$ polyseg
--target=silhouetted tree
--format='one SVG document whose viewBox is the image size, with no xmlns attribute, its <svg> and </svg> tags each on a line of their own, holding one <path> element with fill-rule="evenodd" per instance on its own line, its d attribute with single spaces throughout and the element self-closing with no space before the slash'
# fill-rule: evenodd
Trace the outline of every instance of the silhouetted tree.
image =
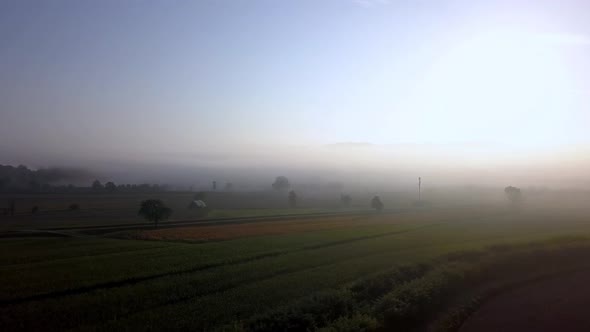
<svg viewBox="0 0 590 332">
<path fill-rule="evenodd" d="M 341 194 L 340 200 L 343 206 L 348 207 L 352 204 L 351 203 L 352 199 L 350 195 Z"/>
<path fill-rule="evenodd" d="M 522 199 L 521 189 L 516 187 L 511 186 L 507 186 L 504 190 L 505 193 L 510 202 L 514 204 L 520 203 Z"/>
<path fill-rule="evenodd" d="M 105 188 L 99 180 L 95 180 L 92 184 L 91 186 L 94 191 L 99 191 Z"/>
<path fill-rule="evenodd" d="M 113 192 L 116 191 L 117 188 L 114 182 L 108 182 L 104 185 L 105 189 L 109 192 Z"/>
<path fill-rule="evenodd" d="M 69 208 L 70 211 L 78 211 L 80 208 L 79 204 L 75 203 L 74 203 L 70 205 Z"/>
<path fill-rule="evenodd" d="M 217 188 L 217 182 L 215 181 L 212 182 L 212 188 L 214 192 Z"/>
<path fill-rule="evenodd" d="M 384 206 L 382 202 L 381 201 L 379 196 L 375 196 L 371 201 L 371 207 L 377 210 L 378 211 L 382 211 L 382 210 Z"/>
<path fill-rule="evenodd" d="M 280 176 L 276 177 L 275 181 L 272 185 L 272 188 L 276 190 L 285 190 L 289 188 L 290 188 L 290 184 L 288 178 L 284 176 Z"/>
<path fill-rule="evenodd" d="M 37 206 L 33 206 L 31 210 L 31 213 L 34 215 L 38 213 L 39 211 L 39 207 Z"/>
<path fill-rule="evenodd" d="M 138 210 L 138 215 L 143 216 L 146 220 L 153 221 L 156 229 L 158 226 L 158 222 L 169 218 L 173 211 L 165 205 L 162 201 L 155 199 L 149 199 L 141 202 L 139 212 Z"/>
<path fill-rule="evenodd" d="M 297 194 L 292 190 L 291 190 L 288 195 L 288 199 L 289 205 L 291 208 L 295 208 L 297 205 Z"/>
</svg>

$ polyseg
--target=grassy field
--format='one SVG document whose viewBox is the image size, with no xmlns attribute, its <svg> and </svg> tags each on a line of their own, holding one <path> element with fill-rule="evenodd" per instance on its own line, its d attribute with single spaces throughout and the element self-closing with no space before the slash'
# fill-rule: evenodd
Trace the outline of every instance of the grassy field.
<svg viewBox="0 0 590 332">
<path fill-rule="evenodd" d="M 590 235 L 590 224 L 585 210 L 578 211 L 538 208 L 516 211 L 500 206 L 470 206 L 466 207 L 440 207 L 403 213 L 351 218 L 266 222 L 259 225 L 190 227 L 146 232 L 152 241 L 84 236 L 65 238 L 25 238 L 0 240 L 0 329 L 4 331 L 21 330 L 139 330 L 248 330 L 248 320 L 294 303 L 311 295 L 342 288 L 364 278 L 405 265 L 426 262 L 452 252 L 482 249 L 492 245 L 520 243 L 573 235 L 580 236 Z M 163 241 L 172 238 L 183 241 Z"/>
<path fill-rule="evenodd" d="M 63 194 L 0 194 L 0 207 L 6 207 L 13 199 L 16 203 L 16 216 L 10 217 L 0 215 L 0 230 L 31 229 L 137 223 L 146 222 L 137 213 L 140 202 L 147 199 L 156 198 L 160 199 L 174 210 L 170 220 L 194 220 L 204 218 L 196 211 L 188 208 L 189 203 L 193 200 L 194 193 L 188 192 L 164 192 L 159 193 Z M 207 193 L 207 203 L 211 210 L 206 218 L 228 218 L 258 216 L 269 216 L 368 210 L 369 197 L 347 208 L 341 206 L 337 195 L 301 201 L 298 208 L 289 208 L 285 193 L 269 192 L 243 193 L 221 192 Z M 74 203 L 79 205 L 80 209 L 76 211 L 71 211 L 67 208 Z M 39 207 L 39 212 L 34 215 L 30 212 L 33 206 Z"/>
</svg>

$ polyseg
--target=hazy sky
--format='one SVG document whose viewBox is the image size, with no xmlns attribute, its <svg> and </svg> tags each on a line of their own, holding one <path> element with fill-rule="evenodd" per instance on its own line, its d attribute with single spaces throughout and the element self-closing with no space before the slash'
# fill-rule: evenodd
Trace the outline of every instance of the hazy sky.
<svg viewBox="0 0 590 332">
<path fill-rule="evenodd" d="M 59 158 L 140 160 L 147 158 L 195 157 L 201 163 L 258 153 L 269 155 L 288 147 L 303 149 L 341 142 L 367 142 L 392 149 L 425 146 L 424 154 L 448 149 L 452 155 L 478 159 L 494 150 L 504 157 L 516 151 L 534 154 L 547 151 L 579 154 L 590 142 L 590 1 L 358 0 L 277 1 L 239 0 L 228 1 L 66 0 L 43 1 L 3 0 L 0 6 L 0 163 L 38 163 L 56 163 Z"/>
</svg>

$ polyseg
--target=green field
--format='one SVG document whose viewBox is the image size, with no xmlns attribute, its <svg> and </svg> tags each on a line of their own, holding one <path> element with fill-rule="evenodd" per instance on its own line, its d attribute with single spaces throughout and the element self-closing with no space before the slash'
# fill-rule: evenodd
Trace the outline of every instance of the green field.
<svg viewBox="0 0 590 332">
<path fill-rule="evenodd" d="M 138 207 L 141 201 L 156 197 L 164 202 L 173 209 L 171 220 L 196 220 L 205 218 L 199 215 L 197 211 L 189 209 L 188 205 L 193 199 L 195 193 L 187 192 L 165 192 L 156 194 L 150 193 L 74 194 L 0 194 L 0 208 L 6 206 L 4 202 L 16 201 L 16 215 L 10 218 L 0 215 L 0 230 L 31 229 L 118 224 L 145 223 L 146 221 L 137 214 Z M 211 210 L 206 218 L 225 218 L 260 216 L 294 215 L 299 214 L 356 211 L 368 209 L 368 198 L 347 208 L 342 207 L 336 195 L 320 199 L 309 199 L 299 208 L 289 208 L 285 195 L 274 193 L 254 193 L 250 192 L 242 193 L 212 192 L 207 194 L 207 203 Z M 78 204 L 81 208 L 75 212 L 67 209 L 73 203 Z M 39 212 L 34 215 L 30 212 L 33 206 L 39 207 Z"/>
<path fill-rule="evenodd" d="M 79 236 L 67 238 L 0 238 L 0 330 L 41 330 L 48 331 L 69 330 L 195 330 L 238 329 L 254 315 L 260 315 L 318 293 L 341 288 L 363 278 L 404 265 L 426 262 L 451 252 L 481 249 L 498 244 L 521 243 L 561 237 L 590 235 L 590 222 L 580 213 L 538 209 L 513 211 L 505 207 L 433 208 L 427 211 L 390 214 L 391 221 L 283 235 L 251 237 L 215 242 L 195 243 L 130 240 L 101 237 Z M 411 219 L 416 213 L 423 217 L 418 221 Z"/>
</svg>

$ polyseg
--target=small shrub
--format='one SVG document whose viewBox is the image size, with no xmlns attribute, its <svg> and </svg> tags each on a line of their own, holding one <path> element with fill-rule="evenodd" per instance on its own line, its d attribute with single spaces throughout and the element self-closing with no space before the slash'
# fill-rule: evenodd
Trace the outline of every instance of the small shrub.
<svg viewBox="0 0 590 332">
<path fill-rule="evenodd" d="M 246 325 L 246 330 L 259 332 L 268 331 L 306 331 L 315 330 L 325 326 L 339 317 L 350 315 L 356 308 L 350 292 L 346 290 L 335 290 L 321 293 L 308 298 L 303 299 L 293 304 L 273 311 L 254 318 Z"/>
<path fill-rule="evenodd" d="M 400 328 L 409 329 L 418 325 L 430 314 L 443 303 L 450 290 L 462 280 L 464 279 L 465 269 L 463 265 L 450 263 L 448 266 L 443 266 L 434 270 L 420 278 L 401 285 L 383 297 L 376 306 L 377 313 L 382 316 L 386 326 Z"/>
<path fill-rule="evenodd" d="M 405 266 L 399 267 L 392 271 L 390 271 L 369 277 L 355 282 L 350 288 L 353 293 L 354 297 L 357 301 L 371 301 L 379 298 L 390 291 L 399 284 L 418 278 L 422 276 L 429 271 L 432 267 L 426 264 L 416 264 L 418 265 Z"/>
<path fill-rule="evenodd" d="M 75 203 L 74 203 L 70 205 L 69 208 L 70 211 L 78 211 L 80 208 L 79 204 Z"/>
<path fill-rule="evenodd" d="M 39 211 L 39 207 L 37 206 L 33 206 L 31 210 L 31 213 L 34 215 L 38 213 Z"/>
</svg>

